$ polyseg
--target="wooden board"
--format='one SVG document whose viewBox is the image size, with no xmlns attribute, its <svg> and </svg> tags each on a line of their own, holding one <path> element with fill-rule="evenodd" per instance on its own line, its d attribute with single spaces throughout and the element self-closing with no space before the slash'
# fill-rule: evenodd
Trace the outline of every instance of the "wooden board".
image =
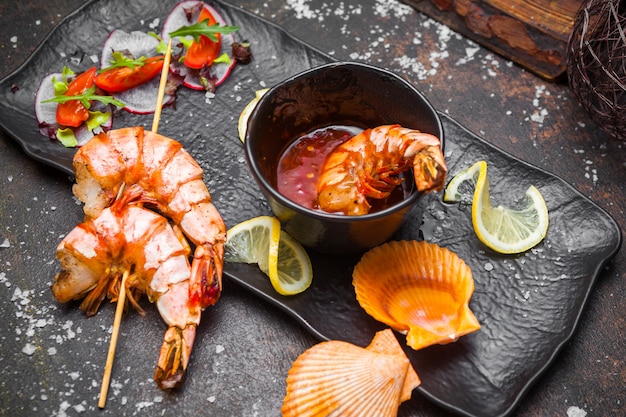
<svg viewBox="0 0 626 417">
<path fill-rule="evenodd" d="M 412 7 L 482 45 L 515 62 L 547 80 L 556 82 L 565 80 L 567 67 L 566 56 L 567 44 L 576 15 L 584 0 L 404 0 Z"/>
</svg>

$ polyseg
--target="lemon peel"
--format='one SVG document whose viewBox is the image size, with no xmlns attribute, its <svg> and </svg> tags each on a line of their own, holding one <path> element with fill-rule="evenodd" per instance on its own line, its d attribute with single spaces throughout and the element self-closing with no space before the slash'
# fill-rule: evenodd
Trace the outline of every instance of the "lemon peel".
<svg viewBox="0 0 626 417">
<path fill-rule="evenodd" d="M 475 185 L 472 200 L 472 222 L 474 230 L 479 240 L 488 247 L 499 253 L 508 254 L 514 254 L 524 252 L 535 246 L 545 238 L 549 223 L 548 210 L 542 195 L 536 187 L 532 185 L 526 190 L 523 205 L 520 209 L 514 209 L 500 205 L 495 207 L 492 206 L 489 191 L 489 183 L 487 175 L 487 161 L 478 161 L 473 165 L 455 175 L 444 191 L 443 201 L 452 203 L 461 201 L 465 195 L 460 191 L 466 182 Z"/>
</svg>

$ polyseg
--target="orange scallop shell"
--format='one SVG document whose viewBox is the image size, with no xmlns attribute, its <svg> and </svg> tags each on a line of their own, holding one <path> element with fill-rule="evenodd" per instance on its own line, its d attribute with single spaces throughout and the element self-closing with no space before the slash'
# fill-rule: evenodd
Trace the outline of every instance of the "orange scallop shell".
<svg viewBox="0 0 626 417">
<path fill-rule="evenodd" d="M 435 344 L 443 344 L 455 341 L 462 336 L 479 329 L 480 324 L 468 306 L 474 290 L 474 283 L 471 270 L 456 254 L 445 248 L 427 242 L 409 241 L 392 241 L 373 248 L 364 255 L 353 271 L 353 283 L 358 301 L 364 310 L 375 319 L 406 335 L 407 344 L 416 350 Z"/>
<path fill-rule="evenodd" d="M 307 350 L 295 360 L 287 376 L 287 391 L 282 408 L 282 417 L 319 417 L 333 415 L 342 416 L 377 417 L 396 416 L 400 403 L 410 398 L 412 390 L 419 385 L 420 380 L 390 329 L 378 333 L 366 349 L 347 342 L 334 340 L 320 343 Z"/>
</svg>

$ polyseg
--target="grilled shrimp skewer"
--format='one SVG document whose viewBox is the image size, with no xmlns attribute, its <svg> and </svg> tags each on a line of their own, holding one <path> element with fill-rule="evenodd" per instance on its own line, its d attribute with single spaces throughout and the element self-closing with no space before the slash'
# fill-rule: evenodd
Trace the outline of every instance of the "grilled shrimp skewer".
<svg viewBox="0 0 626 417">
<path fill-rule="evenodd" d="M 115 302 L 119 294 L 122 275 L 128 273 L 126 293 L 130 302 L 141 311 L 137 301 L 138 297 L 145 293 L 151 302 L 155 302 L 161 316 L 168 326 L 158 361 L 155 379 L 161 388 L 168 389 L 177 386 L 181 381 L 188 363 L 194 340 L 196 328 L 200 321 L 202 308 L 198 302 L 190 297 L 191 269 L 188 258 L 190 252 L 189 245 L 171 226 L 165 217 L 139 206 L 124 204 L 120 201 L 102 210 L 98 216 L 87 220 L 74 228 L 57 246 L 57 256 L 60 260 L 63 270 L 56 275 L 52 290 L 57 300 L 62 303 L 85 297 L 80 306 L 87 316 L 94 315 L 106 295 Z"/>
<path fill-rule="evenodd" d="M 381 199 L 387 198 L 394 188 L 403 181 L 397 175 L 412 168 L 417 191 L 428 192 L 441 190 L 444 184 L 447 170 L 440 146 L 440 141 L 436 136 L 395 125 L 385 125 L 371 129 L 367 129 L 335 148 L 327 157 L 318 182 L 317 188 L 319 209 L 329 212 L 337 212 L 349 215 L 360 215 L 367 214 L 371 208 L 366 198 Z"/>
<path fill-rule="evenodd" d="M 83 202 L 85 214 L 90 217 L 95 217 L 115 200 L 120 198 L 124 203 L 139 202 L 155 208 L 175 223 L 195 246 L 190 285 L 190 298 L 198 303 L 203 308 L 213 304 L 218 300 L 222 289 L 223 247 L 226 236 L 226 229 L 222 218 L 213 204 L 210 193 L 203 181 L 203 170 L 179 142 L 146 130 L 141 127 L 130 127 L 110 131 L 96 136 L 79 149 L 74 158 L 76 181 L 73 191 L 77 198 Z"/>
</svg>

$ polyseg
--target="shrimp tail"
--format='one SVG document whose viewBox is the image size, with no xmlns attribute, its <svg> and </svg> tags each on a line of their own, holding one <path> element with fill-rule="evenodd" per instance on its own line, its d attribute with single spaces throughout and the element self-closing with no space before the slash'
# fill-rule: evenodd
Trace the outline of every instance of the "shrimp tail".
<svg viewBox="0 0 626 417">
<path fill-rule="evenodd" d="M 440 152 L 434 152 L 430 151 L 416 154 L 413 163 L 413 173 L 416 186 L 419 191 L 427 193 L 435 191 L 441 191 L 444 185 L 447 172 L 447 167 Z"/>
<path fill-rule="evenodd" d="M 212 245 L 208 244 L 204 244 L 197 247 L 194 253 L 194 259 L 192 263 L 192 268 L 190 282 L 190 301 L 199 305 L 204 308 L 214 304 L 218 301 L 222 290 L 223 251 L 223 244 Z"/>
<path fill-rule="evenodd" d="M 176 326 L 169 327 L 165 335 L 158 360 L 154 378 L 160 388 L 165 390 L 177 388 L 182 383 L 191 354 L 196 332 L 196 324 L 189 324 L 183 329 Z"/>
</svg>

